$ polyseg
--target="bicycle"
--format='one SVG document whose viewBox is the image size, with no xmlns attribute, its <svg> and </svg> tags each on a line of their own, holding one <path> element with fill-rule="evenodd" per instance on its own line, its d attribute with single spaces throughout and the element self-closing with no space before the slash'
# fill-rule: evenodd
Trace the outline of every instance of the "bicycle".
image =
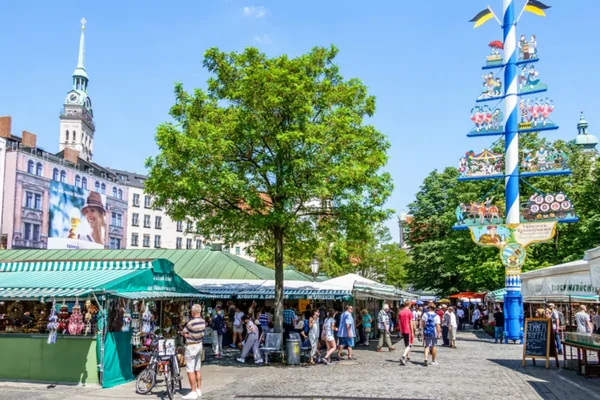
<svg viewBox="0 0 600 400">
<path fill-rule="evenodd" d="M 165 338 L 151 333 L 151 341 L 152 351 L 151 358 L 147 367 L 140 373 L 136 379 L 136 392 L 139 394 L 147 394 L 153 389 L 156 384 L 156 377 L 160 372 L 159 366 L 162 370 L 166 387 L 166 392 L 170 400 L 172 400 L 177 386 L 180 390 L 182 387 L 182 380 L 177 359 L 175 354 L 169 355 L 162 354 L 159 350 L 159 342 Z M 164 352 L 167 353 L 163 345 Z"/>
</svg>

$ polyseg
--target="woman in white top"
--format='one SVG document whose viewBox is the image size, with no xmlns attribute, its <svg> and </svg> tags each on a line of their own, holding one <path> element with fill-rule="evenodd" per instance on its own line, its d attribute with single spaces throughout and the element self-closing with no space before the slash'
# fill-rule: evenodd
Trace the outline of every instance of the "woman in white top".
<svg viewBox="0 0 600 400">
<path fill-rule="evenodd" d="M 451 348 L 456 348 L 455 344 L 458 325 L 457 321 L 457 317 L 454 311 L 454 307 L 449 307 L 447 313 L 448 317 L 449 339 Z"/>
<path fill-rule="evenodd" d="M 335 318 L 334 320 L 335 312 L 333 309 L 330 309 L 328 313 L 328 317 L 325 321 L 323 331 L 321 338 L 323 340 L 325 340 L 327 348 L 326 356 L 322 359 L 326 364 L 330 364 L 330 357 L 336 350 L 336 344 L 334 335 L 334 331 L 337 331 L 337 327 L 335 325 Z"/>
<path fill-rule="evenodd" d="M 233 340 L 231 346 L 233 348 L 235 348 L 237 342 L 239 337 L 239 343 L 241 344 L 243 340 L 243 333 L 244 329 L 242 320 L 244 313 L 240 311 L 239 307 L 236 307 L 235 310 L 233 325 Z"/>
</svg>

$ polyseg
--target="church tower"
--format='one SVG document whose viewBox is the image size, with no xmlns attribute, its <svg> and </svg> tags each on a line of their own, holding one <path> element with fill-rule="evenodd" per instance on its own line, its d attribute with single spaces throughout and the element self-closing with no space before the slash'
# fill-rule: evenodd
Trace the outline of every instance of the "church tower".
<svg viewBox="0 0 600 400">
<path fill-rule="evenodd" d="M 85 39 L 84 34 L 86 21 L 84 17 L 81 21 L 81 33 L 79 47 L 78 61 L 77 66 L 73 74 L 73 88 L 67 93 L 60 118 L 60 137 L 59 142 L 61 151 L 67 148 L 73 149 L 79 151 L 79 157 L 91 163 L 93 154 L 93 143 L 95 128 L 93 121 L 93 115 L 92 104 L 87 92 L 89 79 L 85 69 Z"/>
</svg>

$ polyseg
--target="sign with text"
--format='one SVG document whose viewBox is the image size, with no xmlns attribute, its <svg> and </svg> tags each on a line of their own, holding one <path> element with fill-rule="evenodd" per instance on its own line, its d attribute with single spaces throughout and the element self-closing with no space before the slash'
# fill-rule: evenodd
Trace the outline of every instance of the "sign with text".
<svg viewBox="0 0 600 400">
<path fill-rule="evenodd" d="M 558 367 L 558 360 L 551 327 L 551 319 L 541 318 L 526 318 L 524 326 L 524 339 L 522 365 L 525 366 L 527 358 L 532 358 L 535 366 L 535 358 L 542 358 L 546 359 L 546 368 L 549 368 L 549 361 L 550 357 L 555 357 Z"/>
</svg>

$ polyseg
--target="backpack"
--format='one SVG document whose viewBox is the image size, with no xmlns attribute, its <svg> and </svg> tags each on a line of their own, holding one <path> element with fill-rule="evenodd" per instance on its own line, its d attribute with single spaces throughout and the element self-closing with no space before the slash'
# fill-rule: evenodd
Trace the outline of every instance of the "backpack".
<svg viewBox="0 0 600 400">
<path fill-rule="evenodd" d="M 428 312 L 427 315 L 427 319 L 425 325 L 424 331 L 424 335 L 427 336 L 432 337 L 430 336 L 435 336 L 436 332 L 436 328 L 435 319 L 437 316 L 437 314 Z"/>
<path fill-rule="evenodd" d="M 309 321 L 310 320 L 306 319 L 305 318 L 303 328 L 303 332 L 306 334 L 308 334 L 309 330 Z"/>
</svg>

